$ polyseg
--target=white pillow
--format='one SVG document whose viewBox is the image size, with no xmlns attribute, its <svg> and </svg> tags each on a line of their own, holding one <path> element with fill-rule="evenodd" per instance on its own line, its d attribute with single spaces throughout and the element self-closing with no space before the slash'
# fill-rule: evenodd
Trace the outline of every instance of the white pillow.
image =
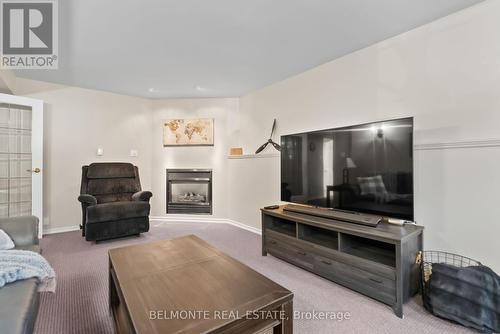
<svg viewBox="0 0 500 334">
<path fill-rule="evenodd" d="M 7 233 L 5 233 L 1 228 L 0 231 L 0 250 L 4 250 L 13 249 L 15 246 L 12 240 Z"/>
</svg>

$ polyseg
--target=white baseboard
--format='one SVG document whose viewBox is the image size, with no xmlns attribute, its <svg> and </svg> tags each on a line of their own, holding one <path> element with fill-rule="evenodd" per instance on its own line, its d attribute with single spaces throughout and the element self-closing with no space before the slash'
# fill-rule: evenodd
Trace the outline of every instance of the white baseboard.
<svg viewBox="0 0 500 334">
<path fill-rule="evenodd" d="M 149 219 L 153 222 L 157 221 L 166 222 L 196 222 L 217 223 L 226 223 L 226 219 L 222 218 L 218 218 L 210 216 L 200 215 L 192 215 L 174 214 L 170 214 L 167 216 L 150 216 Z"/>
<path fill-rule="evenodd" d="M 68 232 L 72 231 L 76 231 L 80 229 L 78 225 L 76 226 L 67 226 L 63 227 L 45 228 L 44 226 L 43 231 L 43 235 L 53 234 L 58 233 Z"/>
<path fill-rule="evenodd" d="M 165 222 L 169 223 L 176 222 L 202 223 L 229 224 L 246 230 L 257 234 L 261 235 L 261 230 L 255 227 L 250 226 L 230 219 L 222 218 L 218 218 L 209 216 L 187 215 L 170 215 L 166 216 L 150 216 L 150 221 L 155 222 Z"/>
<path fill-rule="evenodd" d="M 232 220 L 231 219 L 219 218 L 208 216 L 186 215 L 171 215 L 167 216 L 150 216 L 150 222 L 177 222 L 200 223 L 206 223 L 229 224 L 235 226 L 260 235 L 261 234 L 261 230 L 257 228 Z M 79 226 L 68 226 L 66 227 L 44 228 L 43 231 L 43 235 L 46 235 L 65 232 L 76 231 L 80 229 Z"/>
<path fill-rule="evenodd" d="M 262 233 L 261 229 L 251 226 L 244 224 L 240 222 L 229 219 L 226 219 L 226 223 L 246 230 L 257 234 L 261 235 Z"/>
</svg>

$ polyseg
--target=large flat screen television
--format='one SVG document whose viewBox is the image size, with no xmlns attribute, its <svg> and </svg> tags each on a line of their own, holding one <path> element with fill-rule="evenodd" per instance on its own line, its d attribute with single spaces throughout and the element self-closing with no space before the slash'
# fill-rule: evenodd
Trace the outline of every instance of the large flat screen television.
<svg viewBox="0 0 500 334">
<path fill-rule="evenodd" d="M 320 207 L 364 213 L 413 221 L 414 217 L 413 172 L 413 118 L 405 118 L 330 129 L 281 136 L 281 201 L 297 203 Z"/>
</svg>

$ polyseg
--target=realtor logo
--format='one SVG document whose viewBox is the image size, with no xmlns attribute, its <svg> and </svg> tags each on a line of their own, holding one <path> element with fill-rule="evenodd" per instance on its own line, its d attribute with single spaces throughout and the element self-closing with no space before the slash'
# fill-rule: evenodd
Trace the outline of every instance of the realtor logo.
<svg viewBox="0 0 500 334">
<path fill-rule="evenodd" d="M 28 1 L 0 0 L 1 34 L 1 49 L 0 53 L 1 57 L 0 68 L 25 69 L 57 69 L 58 60 L 57 9 L 57 2 L 54 0 L 36 1 L 38 0 Z"/>
</svg>

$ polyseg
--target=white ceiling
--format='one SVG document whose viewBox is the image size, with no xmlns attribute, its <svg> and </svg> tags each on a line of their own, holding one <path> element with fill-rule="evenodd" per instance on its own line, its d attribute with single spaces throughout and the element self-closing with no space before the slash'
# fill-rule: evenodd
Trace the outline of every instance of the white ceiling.
<svg viewBox="0 0 500 334">
<path fill-rule="evenodd" d="M 100 0 L 59 0 L 59 25 L 60 43 L 59 70 L 31 70 L 17 71 L 17 76 L 58 83 L 151 98 L 192 97 L 220 97 L 239 96 L 362 48 L 409 30 L 477 3 L 482 0 L 210 0 L 122 0 L 118 1 Z"/>
</svg>

